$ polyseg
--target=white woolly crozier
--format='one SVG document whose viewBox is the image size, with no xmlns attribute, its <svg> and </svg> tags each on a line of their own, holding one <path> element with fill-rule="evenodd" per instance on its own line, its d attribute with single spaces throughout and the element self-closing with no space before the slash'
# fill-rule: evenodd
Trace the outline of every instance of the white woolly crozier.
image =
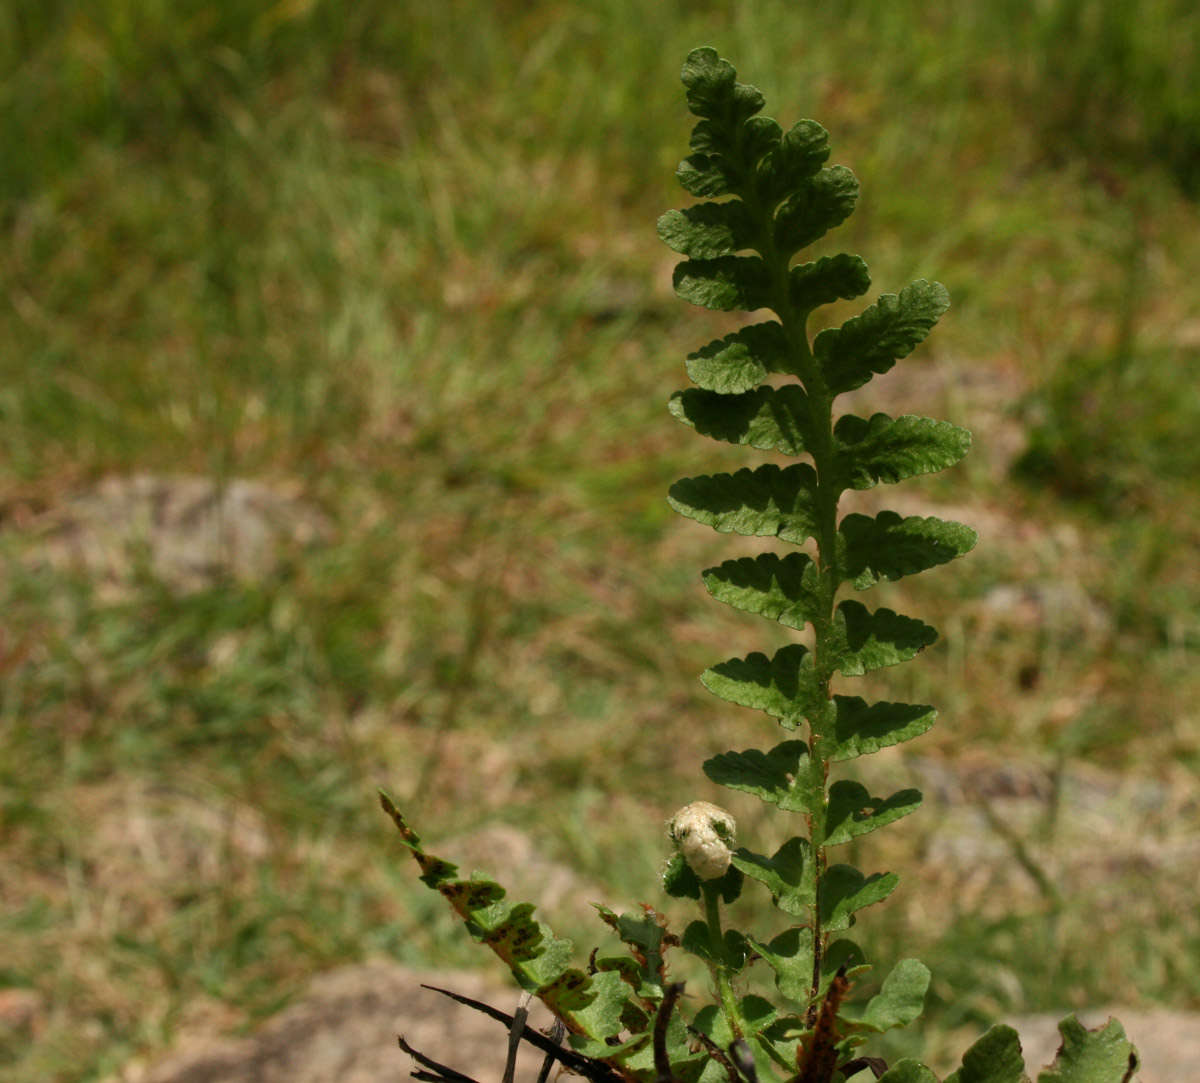
<svg viewBox="0 0 1200 1083">
<path fill-rule="evenodd" d="M 699 801 L 689 804 L 677 811 L 669 823 L 669 835 L 693 872 L 703 881 L 722 877 L 730 866 L 736 825 L 734 817 L 725 810 L 709 802 Z"/>
</svg>

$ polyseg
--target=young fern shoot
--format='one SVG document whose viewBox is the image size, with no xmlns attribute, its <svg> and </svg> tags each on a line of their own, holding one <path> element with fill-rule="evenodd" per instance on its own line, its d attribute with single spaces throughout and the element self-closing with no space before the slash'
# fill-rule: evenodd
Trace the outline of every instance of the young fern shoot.
<svg viewBox="0 0 1200 1083">
<path fill-rule="evenodd" d="M 861 910 L 888 897 L 899 878 L 833 860 L 840 846 L 913 813 L 922 798 L 913 788 L 880 798 L 856 781 L 830 778 L 832 766 L 915 738 L 933 725 L 933 706 L 866 700 L 840 691 L 835 682 L 908 660 L 936 640 L 935 630 L 916 619 L 841 595 L 926 570 L 969 552 L 977 535 L 963 524 L 890 512 L 839 515 L 842 494 L 947 468 L 967 454 L 971 435 L 952 424 L 915 416 L 835 416 L 835 399 L 887 371 L 923 340 L 950 303 L 942 285 L 921 280 L 880 299 L 840 326 L 809 337 L 808 319 L 820 306 L 861 296 L 870 286 L 862 259 L 844 253 L 799 263 L 797 255 L 851 215 L 859 188 L 849 169 L 828 165 L 828 136 L 820 124 L 804 119 L 787 131 L 759 114 L 764 100 L 712 48 L 693 50 L 682 69 L 688 105 L 698 119 L 677 179 L 700 203 L 661 216 L 658 234 L 685 259 L 675 268 L 675 291 L 693 304 L 726 311 L 768 309 L 774 318 L 748 325 L 692 353 L 686 367 L 695 386 L 672 397 L 671 414 L 707 437 L 806 461 L 689 478 L 672 485 L 669 501 L 678 512 L 724 533 L 771 538 L 803 549 L 730 559 L 702 574 L 714 599 L 805 633 L 807 641 L 720 662 L 702 674 L 707 689 L 730 702 L 766 712 L 787 732 L 772 748 L 725 752 L 703 764 L 711 782 L 750 794 L 796 818 L 798 831 L 771 855 L 736 846 L 734 818 L 715 804 L 697 800 L 675 814 L 669 828 L 676 850 L 662 878 L 669 895 L 697 902 L 699 914 L 679 937 L 650 905 L 625 915 L 597 908 L 629 953 L 605 957 L 593 951 L 584 970 L 572 964 L 573 949 L 485 874 L 461 878 L 455 865 L 428 853 L 390 798 L 380 797 L 427 884 L 444 896 L 475 937 L 502 958 L 520 985 L 548 1005 L 568 1035 L 568 1048 L 521 1028 L 520 1020 L 465 1000 L 510 1023 L 510 1042 L 524 1038 L 577 1074 L 604 1083 L 836 1083 L 870 1070 L 883 1083 L 937 1083 L 930 1069 L 909 1059 L 890 1067 L 854 1051 L 873 1034 L 910 1023 L 922 1010 L 930 973 L 918 960 L 901 960 L 866 1005 L 848 1005 L 853 979 L 867 969 L 861 949 L 845 935 Z M 1061 1025 L 1063 1048 L 1043 1083 L 1118 1083 L 1129 1079 L 1138 1061 L 1118 1022 L 1091 1033 L 1070 1018 Z M 1027 1080 L 1016 1031 L 998 1025 L 976 1042 L 947 1083 L 1020 1083 Z M 775 934 L 725 927 L 723 912 L 750 880 L 763 885 L 785 921 Z M 685 1018 L 678 986 L 668 978 L 667 954 L 678 947 L 700 958 L 712 974 L 714 999 Z M 757 962 L 774 981 L 776 1000 L 740 991 L 745 969 Z M 461 1083 L 470 1079 L 414 1051 L 421 1079 Z"/>
</svg>

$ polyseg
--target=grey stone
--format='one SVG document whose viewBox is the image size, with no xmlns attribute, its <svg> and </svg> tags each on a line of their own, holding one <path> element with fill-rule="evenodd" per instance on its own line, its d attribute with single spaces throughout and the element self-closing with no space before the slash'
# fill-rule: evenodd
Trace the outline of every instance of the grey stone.
<svg viewBox="0 0 1200 1083">
<path fill-rule="evenodd" d="M 328 539 L 332 531 L 327 518 L 287 487 L 249 480 L 178 476 L 139 475 L 109 477 L 24 525 L 18 539 L 34 562 L 86 572 L 103 588 L 119 592 L 141 566 L 179 590 L 195 590 L 225 577 L 250 579 L 266 575 L 275 567 L 284 544 L 305 545 Z"/>
</svg>

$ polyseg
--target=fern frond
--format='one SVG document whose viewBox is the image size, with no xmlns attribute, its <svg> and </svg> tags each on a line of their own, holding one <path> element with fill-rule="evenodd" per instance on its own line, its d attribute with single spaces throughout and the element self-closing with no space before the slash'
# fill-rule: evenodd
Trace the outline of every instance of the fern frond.
<svg viewBox="0 0 1200 1083">
<path fill-rule="evenodd" d="M 804 119 L 787 131 L 761 113 L 762 94 L 737 82 L 733 67 L 709 48 L 690 53 L 682 73 L 689 108 L 697 117 L 689 155 L 676 172 L 685 190 L 708 201 L 664 214 L 657 225 L 661 239 L 685 258 L 674 271 L 676 293 L 692 304 L 725 311 L 770 309 L 774 318 L 745 327 L 690 354 L 686 368 L 696 387 L 676 393 L 668 406 L 673 417 L 709 438 L 807 461 L 785 466 L 769 462 L 735 471 L 683 479 L 669 489 L 673 509 L 722 533 L 776 538 L 806 551 L 733 558 L 703 573 L 706 588 L 718 601 L 808 634 L 805 641 L 720 662 L 700 677 L 709 691 L 733 703 L 763 711 L 803 739 L 713 757 L 704 766 L 711 780 L 803 816 L 808 829 L 768 857 L 742 848 L 732 859 L 740 873 L 765 885 L 781 912 L 805 924 L 805 949 L 791 935 L 754 947 L 814 1026 L 830 976 L 835 933 L 851 927 L 856 912 L 885 898 L 898 882 L 893 873 L 864 874 L 850 865 L 829 865 L 825 851 L 904 817 L 920 806 L 920 793 L 910 789 L 880 799 L 856 780 L 828 780 L 830 765 L 912 739 L 929 728 L 936 714 L 931 706 L 867 702 L 837 693 L 832 682 L 910 660 L 936 640 L 936 631 L 921 620 L 838 596 L 845 587 L 860 590 L 937 566 L 969 551 L 977 540 L 970 528 L 930 517 L 903 517 L 891 511 L 838 518 L 841 494 L 896 482 L 953 466 L 970 450 L 970 433 L 949 423 L 916 416 L 834 416 L 834 399 L 885 372 L 922 342 L 950 303 L 944 286 L 923 280 L 879 298 L 860 314 L 811 338 L 807 321 L 817 307 L 863 295 L 871 285 L 866 263 L 846 252 L 803 261 L 799 253 L 842 223 L 855 210 L 860 186 L 849 169 L 828 163 L 829 137 L 820 124 Z M 871 1017 L 877 1023 L 912 1014 L 905 998 L 915 987 L 916 964 L 897 976 Z"/>
</svg>

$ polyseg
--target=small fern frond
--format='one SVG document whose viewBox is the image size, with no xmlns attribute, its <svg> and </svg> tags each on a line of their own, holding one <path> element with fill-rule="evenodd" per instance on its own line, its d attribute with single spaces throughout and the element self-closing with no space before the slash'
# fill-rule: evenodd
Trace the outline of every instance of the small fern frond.
<svg viewBox="0 0 1200 1083">
<path fill-rule="evenodd" d="M 694 305 L 725 311 L 769 309 L 776 318 L 749 325 L 696 351 L 686 363 L 695 387 L 675 394 L 668 407 L 676 419 L 709 438 L 806 461 L 784 466 L 771 462 L 727 473 L 689 477 L 670 487 L 669 502 L 677 512 L 723 533 L 774 538 L 807 551 L 734 558 L 704 572 L 704 585 L 721 602 L 809 635 L 768 655 L 756 651 L 712 666 L 700 678 L 708 690 L 732 703 L 761 710 L 797 736 L 766 751 L 752 749 L 715 756 L 704 765 L 711 780 L 803 817 L 808 834 L 794 837 L 768 857 L 742 847 L 732 858 L 735 869 L 766 887 L 779 910 L 803 925 L 805 946 L 790 932 L 754 949 L 775 971 L 779 990 L 802 1004 L 811 1026 L 824 1017 L 831 959 L 855 950 L 833 936 L 850 928 L 858 911 L 887 897 L 898 878 L 829 862 L 826 852 L 916 811 L 922 796 L 913 788 L 878 797 L 857 781 L 828 779 L 830 765 L 914 738 L 929 729 L 935 713 L 931 706 L 865 701 L 835 692 L 833 682 L 910 660 L 936 640 L 936 630 L 918 619 L 837 596 L 845 587 L 862 590 L 943 564 L 969 551 L 977 540 L 971 528 L 929 517 L 837 515 L 842 493 L 893 483 L 953 466 L 970 450 L 970 433 L 947 422 L 909 415 L 834 416 L 834 399 L 887 371 L 923 341 L 950 303 L 944 286 L 922 280 L 878 299 L 858 315 L 810 339 L 808 321 L 815 308 L 865 294 L 871 281 L 863 259 L 843 252 L 803 262 L 797 256 L 854 212 L 859 185 L 848 168 L 827 165 L 830 141 L 822 126 L 804 119 L 788 130 L 760 115 L 762 94 L 737 82 L 735 70 L 709 48 L 689 55 L 682 76 L 695 124 L 690 155 L 676 171 L 684 190 L 707 201 L 662 215 L 659 237 L 685 259 L 674 271 L 675 292 Z M 848 1049 L 870 1024 L 911 1016 L 913 990 L 928 984 L 928 971 L 909 961 L 888 982 L 877 1004 L 842 1036 Z"/>
</svg>

